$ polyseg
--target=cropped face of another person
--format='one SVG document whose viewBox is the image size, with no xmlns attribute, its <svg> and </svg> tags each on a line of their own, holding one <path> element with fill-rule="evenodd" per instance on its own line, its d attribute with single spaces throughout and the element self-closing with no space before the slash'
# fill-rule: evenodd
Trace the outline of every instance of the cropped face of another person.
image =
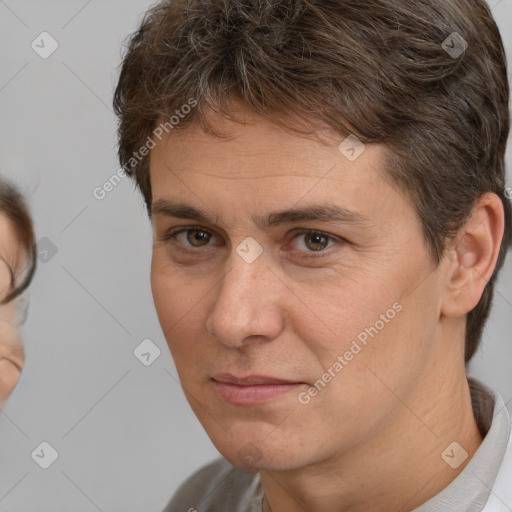
<svg viewBox="0 0 512 512">
<path fill-rule="evenodd" d="M 26 299 L 22 293 L 29 284 L 35 269 L 35 259 L 33 249 L 33 236 L 32 223 L 21 196 L 13 187 L 4 183 L 0 183 L 0 404 L 5 403 L 17 384 L 25 361 L 25 357 L 19 328 L 24 319 L 26 304 Z"/>
</svg>

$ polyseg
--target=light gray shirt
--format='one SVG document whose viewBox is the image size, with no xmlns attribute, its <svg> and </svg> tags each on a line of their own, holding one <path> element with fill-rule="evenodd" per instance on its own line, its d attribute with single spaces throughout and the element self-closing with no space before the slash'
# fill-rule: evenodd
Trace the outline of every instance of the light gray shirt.
<svg viewBox="0 0 512 512">
<path fill-rule="evenodd" d="M 414 510 L 414 512 L 481 512 L 488 499 L 506 450 L 511 428 L 510 414 L 499 393 L 493 393 L 494 405 L 492 423 L 482 443 L 463 471 L 442 491 Z M 219 459 L 202 468 L 182 484 L 166 508 L 164 512 L 262 512 L 263 491 L 258 474 L 247 473 L 236 468 L 223 459 Z"/>
</svg>

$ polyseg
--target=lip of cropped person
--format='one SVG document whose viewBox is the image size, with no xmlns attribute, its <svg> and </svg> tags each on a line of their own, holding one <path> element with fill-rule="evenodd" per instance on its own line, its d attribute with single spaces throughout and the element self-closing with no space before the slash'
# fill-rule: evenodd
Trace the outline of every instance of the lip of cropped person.
<svg viewBox="0 0 512 512">
<path fill-rule="evenodd" d="M 25 254 L 13 228 L 12 223 L 4 214 L 0 214 L 0 405 L 3 405 L 18 383 L 25 360 L 24 349 L 18 329 L 20 321 L 20 310 L 24 299 L 20 296 L 6 304 L 2 303 L 12 290 L 15 283 L 22 280 L 24 274 L 16 269 L 22 269 L 28 262 Z"/>
<path fill-rule="evenodd" d="M 188 401 L 223 457 L 241 467 L 240 453 L 250 442 L 258 446 L 258 458 L 245 470 L 290 470 L 334 458 L 351 450 L 356 464 L 358 445 L 365 451 L 389 438 L 389 446 L 395 446 L 399 427 L 425 440 L 425 451 L 410 453 L 411 464 L 434 465 L 445 473 L 438 455 L 453 435 L 473 453 L 481 440 L 474 438 L 474 419 L 470 410 L 454 415 L 428 407 L 430 400 L 416 391 L 429 389 L 429 396 L 447 397 L 441 402 L 457 408 L 453 398 L 464 392 L 465 369 L 460 346 L 454 343 L 441 349 L 445 357 L 439 361 L 440 344 L 445 337 L 462 338 L 460 323 L 454 319 L 477 304 L 480 296 L 476 289 L 454 302 L 449 277 L 459 263 L 446 256 L 436 268 L 425 242 L 417 215 L 407 199 L 384 176 L 385 148 L 370 144 L 358 159 L 351 163 L 338 151 L 339 136 L 324 130 L 324 143 L 284 132 L 270 123 L 247 114 L 243 126 L 210 113 L 214 127 L 233 136 L 222 143 L 193 125 L 166 138 L 151 151 L 150 170 L 154 240 L 151 280 L 155 306 Z M 349 346 L 361 331 L 371 326 L 398 301 L 402 311 L 308 405 L 301 405 L 296 397 L 309 389 Z M 327 205 L 344 209 L 336 221 L 284 215 L 275 212 Z M 242 259 L 235 249 L 250 235 L 264 250 L 251 264 Z M 435 424 L 435 413 L 454 418 L 439 437 L 439 451 L 432 450 L 432 433 L 424 425 Z M 439 366 L 446 366 L 446 380 L 425 383 L 429 375 L 439 374 Z M 206 218 L 191 215 L 189 207 L 202 211 Z"/>
</svg>

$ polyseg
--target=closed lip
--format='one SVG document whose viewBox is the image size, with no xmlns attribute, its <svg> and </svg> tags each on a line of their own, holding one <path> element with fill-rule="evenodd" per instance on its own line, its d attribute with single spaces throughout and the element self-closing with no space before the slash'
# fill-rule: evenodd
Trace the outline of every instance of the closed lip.
<svg viewBox="0 0 512 512">
<path fill-rule="evenodd" d="M 268 376 L 258 375 L 250 375 L 242 377 L 238 377 L 231 374 L 217 374 L 211 379 L 219 383 L 230 384 L 240 386 L 274 385 L 304 384 L 301 382 L 282 379 Z"/>
</svg>

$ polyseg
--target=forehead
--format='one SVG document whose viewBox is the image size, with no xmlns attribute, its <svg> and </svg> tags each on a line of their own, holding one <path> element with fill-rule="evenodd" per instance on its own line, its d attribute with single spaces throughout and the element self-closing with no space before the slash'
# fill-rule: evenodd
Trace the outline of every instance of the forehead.
<svg viewBox="0 0 512 512">
<path fill-rule="evenodd" d="M 213 118 L 214 127 L 229 136 L 222 138 L 206 133 L 199 125 L 193 124 L 170 134 L 151 150 L 150 163 L 150 177 L 152 193 L 152 213 L 158 216 L 188 218 L 215 224 L 219 223 L 244 229 L 251 225 L 256 225 L 263 229 L 274 225 L 311 220 L 323 221 L 332 224 L 339 221 L 340 215 L 332 213 L 334 208 L 342 211 L 343 226 L 369 227 L 374 231 L 386 227 L 389 234 L 391 225 L 398 230 L 401 224 L 413 224 L 417 232 L 416 219 L 409 202 L 386 175 L 387 148 L 376 143 L 355 147 L 357 158 L 348 158 L 346 151 L 351 141 L 329 129 L 323 129 L 313 137 L 286 131 L 263 118 L 251 117 L 242 124 L 218 116 Z"/>
<path fill-rule="evenodd" d="M 311 134 L 304 134 L 285 129 L 269 120 L 248 112 L 236 117 L 239 123 L 211 111 L 206 111 L 207 122 L 225 137 L 221 137 L 206 133 L 198 123 L 192 123 L 165 136 L 150 152 L 150 167 L 152 186 L 157 185 L 169 170 L 190 177 L 200 174 L 205 178 L 223 178 L 227 180 L 262 180 L 266 178 L 326 178 L 330 180 L 345 179 L 351 174 L 361 177 L 371 178 L 384 169 L 388 149 L 381 145 L 365 145 L 352 135 L 348 138 L 325 126 L 310 126 Z M 159 191 L 153 188 L 153 195 Z"/>
</svg>

